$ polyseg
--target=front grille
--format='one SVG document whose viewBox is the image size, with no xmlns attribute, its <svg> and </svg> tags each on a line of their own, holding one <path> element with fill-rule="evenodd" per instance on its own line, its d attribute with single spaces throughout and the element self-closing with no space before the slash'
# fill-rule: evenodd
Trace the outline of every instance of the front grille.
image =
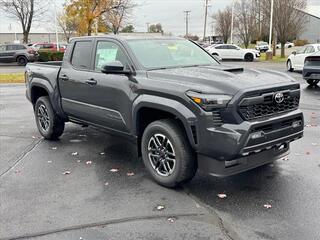
<svg viewBox="0 0 320 240">
<path fill-rule="evenodd" d="M 296 110 L 299 106 L 300 94 L 300 90 L 287 90 L 282 92 L 284 96 L 284 101 L 280 103 L 276 103 L 273 97 L 276 92 L 271 92 L 260 95 L 260 96 L 245 98 L 241 101 L 239 108 L 239 112 L 241 116 L 244 120 L 251 120 L 268 117 L 290 111 Z"/>
</svg>

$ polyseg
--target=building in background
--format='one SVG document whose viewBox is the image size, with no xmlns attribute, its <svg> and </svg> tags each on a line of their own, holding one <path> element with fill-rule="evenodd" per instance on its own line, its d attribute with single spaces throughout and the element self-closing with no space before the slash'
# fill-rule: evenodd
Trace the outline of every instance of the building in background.
<svg viewBox="0 0 320 240">
<path fill-rule="evenodd" d="M 29 36 L 29 43 L 46 42 L 50 43 L 56 41 L 56 36 L 55 32 L 48 32 L 46 33 L 30 33 Z M 9 43 L 22 43 L 23 38 L 23 34 L 22 33 L 4 32 L 0 32 L 0 44 Z M 66 43 L 66 41 L 65 37 L 63 33 L 59 33 L 59 42 L 64 43 Z"/>
<path fill-rule="evenodd" d="M 306 19 L 306 24 L 304 28 L 302 33 L 299 35 L 299 39 L 304 40 L 308 40 L 309 43 L 320 43 L 320 11 L 318 12 L 314 12 L 310 11 L 310 9 L 305 10 L 307 11 L 301 11 L 305 16 L 307 20 Z"/>
</svg>

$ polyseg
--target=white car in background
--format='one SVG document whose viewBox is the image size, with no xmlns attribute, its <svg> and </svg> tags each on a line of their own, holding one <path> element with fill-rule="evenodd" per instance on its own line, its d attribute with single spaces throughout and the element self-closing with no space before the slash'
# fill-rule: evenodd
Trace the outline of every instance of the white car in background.
<svg viewBox="0 0 320 240">
<path fill-rule="evenodd" d="M 213 45 L 206 48 L 207 51 L 212 55 L 219 56 L 222 60 L 227 59 L 239 59 L 247 61 L 252 61 L 258 57 L 260 57 L 260 52 L 254 49 L 244 49 L 239 47 L 239 46 L 232 44 L 216 44 L 218 45 Z"/>
<path fill-rule="evenodd" d="M 255 45 L 255 49 L 261 52 L 265 52 L 269 50 L 269 46 L 267 42 L 257 42 L 256 47 Z"/>
<path fill-rule="evenodd" d="M 291 48 L 295 46 L 294 43 L 290 42 L 286 42 L 285 44 L 285 48 Z M 281 43 L 278 43 L 276 46 L 277 49 L 280 49 L 281 47 Z"/>
<path fill-rule="evenodd" d="M 316 52 L 320 51 L 320 44 L 309 44 L 300 48 L 299 50 L 292 52 L 292 54 L 288 57 L 286 65 L 288 71 L 302 71 L 304 66 L 305 58 Z"/>
</svg>

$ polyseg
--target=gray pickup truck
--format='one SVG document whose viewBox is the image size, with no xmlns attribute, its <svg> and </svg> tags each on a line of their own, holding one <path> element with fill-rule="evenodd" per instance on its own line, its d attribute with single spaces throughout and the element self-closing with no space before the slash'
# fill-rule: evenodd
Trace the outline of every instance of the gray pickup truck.
<svg viewBox="0 0 320 240">
<path fill-rule="evenodd" d="M 89 125 L 105 129 L 109 132 L 133 139 L 137 144 L 137 150 L 141 156 L 146 168 L 155 181 L 164 186 L 173 187 L 190 180 L 199 169 L 215 176 L 227 176 L 248 170 L 271 162 L 288 154 L 290 142 L 302 137 L 304 125 L 303 114 L 299 109 L 300 85 L 285 74 L 268 70 L 258 71 L 223 65 L 195 43 L 182 38 L 120 37 L 104 36 L 75 38 L 70 42 L 62 62 L 42 64 L 34 63 L 26 65 L 26 95 L 34 107 L 35 118 L 39 130 L 45 139 L 53 140 L 58 138 L 63 134 L 65 122 Z"/>
</svg>

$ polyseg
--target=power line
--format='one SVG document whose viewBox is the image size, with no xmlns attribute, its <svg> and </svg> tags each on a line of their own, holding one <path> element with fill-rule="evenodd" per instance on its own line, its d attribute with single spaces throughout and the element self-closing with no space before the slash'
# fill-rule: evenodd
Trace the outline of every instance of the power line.
<svg viewBox="0 0 320 240">
<path fill-rule="evenodd" d="M 188 35 L 189 20 L 189 15 L 191 11 L 189 10 L 185 10 L 184 12 L 186 16 L 185 15 L 186 21 L 186 35 L 185 33 L 186 37 L 188 37 L 189 33 Z"/>
</svg>

